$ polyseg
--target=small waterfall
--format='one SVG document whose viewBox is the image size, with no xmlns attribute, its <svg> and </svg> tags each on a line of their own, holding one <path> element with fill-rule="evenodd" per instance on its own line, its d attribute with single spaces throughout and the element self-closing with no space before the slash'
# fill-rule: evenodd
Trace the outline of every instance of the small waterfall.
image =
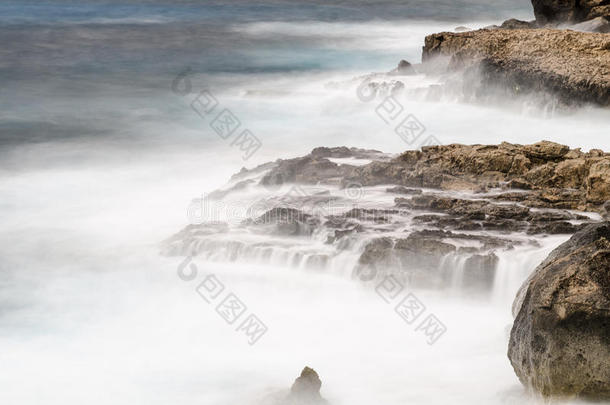
<svg viewBox="0 0 610 405">
<path fill-rule="evenodd" d="M 251 218 L 243 218 L 232 226 L 227 222 L 211 222 L 202 226 L 187 227 L 165 245 L 165 253 L 171 255 L 191 255 L 207 261 L 267 265 L 291 269 L 321 271 L 348 278 L 369 266 L 375 267 L 374 276 L 380 279 L 388 275 L 396 276 L 414 288 L 441 289 L 457 295 L 487 299 L 508 309 L 521 284 L 552 250 L 567 239 L 568 235 L 535 237 L 524 233 L 482 232 L 449 232 L 442 242 L 428 239 L 439 238 L 439 231 L 424 229 L 431 232 L 432 237 L 423 232 L 420 225 L 413 222 L 413 213 L 406 212 L 390 215 L 387 221 L 377 222 L 366 216 L 355 215 L 347 208 L 358 205 L 345 197 L 342 190 L 329 186 L 321 198 L 319 187 L 308 190 L 306 186 L 299 186 L 299 193 L 292 197 L 292 188 L 285 194 L 265 200 L 266 217 L 267 222 L 253 224 Z M 395 203 L 387 197 L 383 186 L 366 188 L 367 200 L 359 200 L 358 204 L 375 212 L 373 208 L 390 209 Z M 261 193 L 245 191 L 234 195 L 235 202 L 227 201 L 228 205 L 254 206 L 261 197 Z M 339 211 L 312 215 L 320 198 L 341 202 Z M 375 239 L 389 239 L 403 242 L 400 247 L 368 244 Z M 412 235 L 423 240 L 405 242 Z M 365 252 L 370 253 L 361 264 L 360 257 Z M 294 210 L 286 211 L 285 216 L 275 209 Z M 447 251 L 446 244 L 453 245 L 453 250 Z M 280 208 L 286 205 L 300 208 Z M 317 218 L 310 224 L 307 218 Z"/>
<path fill-rule="evenodd" d="M 523 283 L 527 278 L 544 259 L 559 245 L 569 239 L 569 235 L 562 235 L 558 236 L 548 236 L 540 240 L 541 247 L 530 247 L 498 252 L 499 259 L 492 292 L 492 298 L 493 302 L 504 307 L 509 308 L 513 301 L 517 292 Z"/>
<path fill-rule="evenodd" d="M 445 256 L 442 260 L 441 265 L 442 270 L 446 277 L 449 282 L 450 287 L 452 291 L 461 291 L 464 282 L 465 264 L 466 260 L 468 256 L 461 254 L 450 254 Z"/>
<path fill-rule="evenodd" d="M 360 256 L 372 238 L 355 235 L 348 235 L 331 243 L 325 243 L 325 233 L 318 233 L 310 238 L 300 237 L 278 239 L 265 235 L 248 235 L 242 238 L 196 238 L 185 244 L 173 246 L 171 254 L 188 255 L 197 256 L 204 260 L 216 262 L 236 262 L 278 266 L 302 270 L 312 270 L 323 271 L 343 277 L 351 277 L 358 264 Z M 537 245 L 526 244 L 507 250 L 498 250 L 493 253 L 497 256 L 496 268 L 479 268 L 470 259 L 474 256 L 465 252 L 450 253 L 442 257 L 434 274 L 437 279 L 436 288 L 448 289 L 453 293 L 483 294 L 490 297 L 492 302 L 502 307 L 509 308 L 519 288 L 531 273 L 548 255 L 553 249 L 569 238 L 567 235 L 542 237 Z M 394 270 L 388 268 L 388 274 L 404 271 L 398 261 Z M 432 275 L 427 271 L 428 276 Z"/>
<path fill-rule="evenodd" d="M 203 260 L 214 262 L 236 262 L 280 266 L 303 270 L 321 270 L 342 276 L 350 276 L 357 263 L 361 252 L 367 241 L 364 237 L 358 239 L 347 236 L 331 244 L 324 243 L 325 235 L 320 234 L 317 238 L 287 238 L 282 240 L 270 238 L 266 235 L 255 235 L 243 240 L 203 237 L 195 238 L 185 243 L 179 243 L 166 247 L 165 253 L 171 255 L 190 256 L 196 256 Z"/>
</svg>

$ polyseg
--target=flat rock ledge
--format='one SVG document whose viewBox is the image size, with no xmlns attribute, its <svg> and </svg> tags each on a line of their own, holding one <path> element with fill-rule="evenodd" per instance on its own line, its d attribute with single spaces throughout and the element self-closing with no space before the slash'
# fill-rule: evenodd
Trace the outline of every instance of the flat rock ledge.
<svg viewBox="0 0 610 405">
<path fill-rule="evenodd" d="M 475 96 L 483 94 L 494 88 L 508 89 L 509 93 L 515 94 L 542 93 L 557 96 L 561 103 L 567 105 L 590 103 L 606 106 L 610 105 L 610 35 L 551 29 L 517 29 L 505 30 L 483 29 L 481 30 L 457 33 L 443 32 L 426 36 L 422 59 L 429 71 L 440 69 L 451 72 L 465 72 L 466 88 L 471 89 Z"/>
<path fill-rule="evenodd" d="M 576 234 L 568 241 L 557 248 L 535 271 L 522 287 L 513 306 L 513 312 L 516 316 L 510 337 L 508 356 L 515 371 L 522 383 L 545 396 L 568 397 L 576 396 L 596 400 L 610 400 L 610 222 L 591 225 Z"/>
</svg>

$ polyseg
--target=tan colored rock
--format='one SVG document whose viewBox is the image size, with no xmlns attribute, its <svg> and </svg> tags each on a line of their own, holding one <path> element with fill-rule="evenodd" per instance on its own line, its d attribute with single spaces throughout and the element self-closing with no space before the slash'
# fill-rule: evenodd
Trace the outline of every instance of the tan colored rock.
<svg viewBox="0 0 610 405">
<path fill-rule="evenodd" d="M 558 163 L 555 169 L 555 175 L 552 181 L 555 184 L 559 184 L 564 187 L 579 189 L 583 186 L 584 181 L 588 173 L 587 163 L 585 159 L 580 158 L 578 159 L 570 159 Z"/>
<path fill-rule="evenodd" d="M 607 34 L 578 32 L 565 30 L 543 29 L 482 30 L 460 33 L 444 32 L 426 36 L 422 59 L 431 70 L 439 57 L 450 58 L 449 67 L 453 71 L 468 69 L 480 72 L 475 78 L 485 87 L 503 86 L 514 94 L 533 92 L 555 94 L 563 104 L 585 103 L 595 103 L 606 106 L 610 104 L 610 38 Z"/>
<path fill-rule="evenodd" d="M 583 158 L 586 156 L 585 155 L 581 150 L 580 148 L 575 148 L 577 149 L 572 149 L 564 156 L 566 160 L 567 159 L 574 159 Z"/>
<path fill-rule="evenodd" d="M 449 175 L 444 175 L 442 178 L 441 183 L 439 188 L 443 190 L 454 191 L 461 191 L 465 190 L 474 191 L 480 189 L 480 184 L 476 182 L 471 181 L 461 178 Z"/>
<path fill-rule="evenodd" d="M 556 161 L 560 159 L 569 152 L 570 148 L 568 146 L 544 140 L 531 145 L 526 145 L 522 148 L 524 153 L 530 160 L 538 160 L 542 162 L 551 161 Z"/>
<path fill-rule="evenodd" d="M 517 155 L 513 157 L 511 168 L 508 172 L 509 175 L 522 175 L 526 173 L 531 167 L 531 162 L 528 158 L 523 155 Z"/>
<path fill-rule="evenodd" d="M 587 157 L 603 157 L 605 154 L 602 150 L 598 149 L 592 149 L 587 153 Z"/>
<path fill-rule="evenodd" d="M 586 179 L 586 193 L 588 201 L 594 203 L 601 204 L 608 200 L 610 195 L 610 159 L 606 158 L 592 164 L 587 178 Z"/>
<path fill-rule="evenodd" d="M 558 164 L 552 163 L 546 163 L 546 164 L 538 166 L 527 172 L 524 176 L 525 180 L 538 187 L 550 186 L 551 179 L 554 177 L 555 169 Z"/>
<path fill-rule="evenodd" d="M 279 161 L 261 180 L 262 185 L 269 186 L 291 182 L 313 184 L 322 183 L 347 185 L 354 182 L 366 186 L 391 184 L 407 187 L 423 187 L 449 190 L 479 192 L 492 188 L 523 189 L 529 193 L 517 193 L 504 197 L 510 201 L 519 201 L 531 207 L 548 208 L 601 210 L 601 204 L 610 199 L 610 156 L 599 149 L 584 153 L 578 149 L 570 150 L 567 146 L 547 141 L 542 141 L 531 145 L 510 144 L 505 142 L 498 145 L 470 145 L 454 144 L 425 147 L 418 151 L 409 150 L 394 159 L 384 154 L 382 159 L 363 166 L 337 165 L 319 154 Z M 356 150 L 348 153 L 365 153 Z"/>
</svg>

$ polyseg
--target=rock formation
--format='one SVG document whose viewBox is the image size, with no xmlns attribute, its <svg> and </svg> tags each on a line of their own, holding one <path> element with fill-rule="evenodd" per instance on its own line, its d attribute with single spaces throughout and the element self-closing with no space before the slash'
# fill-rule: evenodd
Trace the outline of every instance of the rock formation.
<svg viewBox="0 0 610 405">
<path fill-rule="evenodd" d="M 571 239 L 557 248 L 533 273 L 520 290 L 513 306 L 515 318 L 510 337 L 508 356 L 517 375 L 523 384 L 547 396 L 579 396 L 595 399 L 610 399 L 610 222 L 591 225 L 575 234 Z"/>
<path fill-rule="evenodd" d="M 267 163 L 251 170 L 244 169 L 232 177 L 232 184 L 211 196 L 225 201 L 263 192 L 264 198 L 250 201 L 246 214 L 234 224 L 208 223 L 190 225 L 164 243 L 164 253 L 171 255 L 200 255 L 213 260 L 270 260 L 285 256 L 287 264 L 319 270 L 346 251 L 358 246 L 359 258 L 351 269 L 354 276 L 365 282 L 391 274 L 416 286 L 451 288 L 457 285 L 451 275 L 459 261 L 463 273 L 463 287 L 491 291 L 500 252 L 539 245 L 530 235 L 572 234 L 597 219 L 567 210 L 591 210 L 607 216 L 610 205 L 610 155 L 598 150 L 585 153 L 553 142 L 543 141 L 535 144 L 461 145 L 430 146 L 393 156 L 377 151 L 348 148 L 316 148 L 306 156 Z M 359 166 L 343 163 L 359 159 Z M 300 187 L 310 187 L 316 191 L 303 192 Z M 366 199 L 370 191 L 373 199 Z"/>
<path fill-rule="evenodd" d="M 328 402 L 320 395 L 321 381 L 316 371 L 309 367 L 305 367 L 298 378 L 294 382 L 290 390 L 279 390 L 268 395 L 259 402 L 260 405 L 328 405 Z"/>
<path fill-rule="evenodd" d="M 531 22 L 519 20 L 517 19 L 512 18 L 510 19 L 505 21 L 497 28 L 506 29 L 523 29 L 536 28 L 536 23 L 535 21 Z"/>
<path fill-rule="evenodd" d="M 606 0 L 532 0 L 532 3 L 536 20 L 539 24 L 560 23 L 575 23 L 585 21 L 604 16 L 610 17 L 610 1 Z"/>
<path fill-rule="evenodd" d="M 412 75 L 416 73 L 416 72 L 412 64 L 405 60 L 401 60 L 396 68 L 390 72 L 388 73 L 391 75 Z"/>
<path fill-rule="evenodd" d="M 468 190 L 475 192 L 482 192 L 494 188 L 506 190 L 492 198 L 501 201 L 518 202 L 530 207 L 602 211 L 602 206 L 610 197 L 610 155 L 599 150 L 585 152 L 552 142 L 543 141 L 530 145 L 509 144 L 505 142 L 498 145 L 465 145 L 457 144 L 423 147 L 421 151 L 412 149 L 392 159 L 376 151 L 354 151 L 353 156 L 373 160 L 369 164 L 357 167 L 333 162 L 329 159 L 338 156 L 334 148 L 327 148 L 326 154 L 322 155 L 315 148 L 310 155 L 298 158 L 278 161 L 262 178 L 261 184 L 267 186 L 280 185 L 284 183 L 327 184 L 348 184 L 355 183 L 365 186 L 388 184 L 409 187 L 423 187 L 454 191 Z M 407 193 L 417 193 L 404 188 Z"/>
<path fill-rule="evenodd" d="M 292 386 L 288 399 L 288 403 L 297 405 L 298 404 L 307 405 L 326 404 L 326 401 L 321 397 L 320 390 L 322 383 L 316 371 L 309 367 L 305 367 L 302 371 L 300 376 L 296 379 Z"/>
<path fill-rule="evenodd" d="M 548 29 L 526 29 L 494 30 L 485 29 L 460 33 L 444 32 L 426 36 L 422 59 L 426 65 L 433 65 L 427 70 L 437 69 L 439 64 L 446 65 L 448 72 L 463 72 L 466 82 L 465 88 L 471 89 L 471 97 L 481 97 L 489 93 L 490 89 L 507 90 L 505 95 L 510 96 L 532 93 L 556 95 L 562 103 L 568 105 L 579 103 L 593 103 L 605 106 L 610 105 L 610 39 L 608 35 Z"/>
</svg>

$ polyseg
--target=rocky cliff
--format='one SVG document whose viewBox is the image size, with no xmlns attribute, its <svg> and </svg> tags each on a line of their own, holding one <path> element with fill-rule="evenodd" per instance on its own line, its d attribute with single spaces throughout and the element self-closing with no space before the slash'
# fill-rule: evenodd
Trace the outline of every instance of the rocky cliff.
<svg viewBox="0 0 610 405">
<path fill-rule="evenodd" d="M 593 103 L 605 106 L 610 105 L 610 35 L 548 29 L 531 29 L 497 30 L 484 29 L 482 30 L 459 33 L 444 32 L 426 36 L 422 60 L 431 70 L 441 65 L 451 72 L 460 71 L 465 72 L 468 80 L 464 87 L 474 88 L 473 92 L 486 92 L 490 88 L 501 86 L 514 94 L 539 93 L 546 93 L 558 96 L 561 102 L 568 105 L 576 103 Z"/>
</svg>

